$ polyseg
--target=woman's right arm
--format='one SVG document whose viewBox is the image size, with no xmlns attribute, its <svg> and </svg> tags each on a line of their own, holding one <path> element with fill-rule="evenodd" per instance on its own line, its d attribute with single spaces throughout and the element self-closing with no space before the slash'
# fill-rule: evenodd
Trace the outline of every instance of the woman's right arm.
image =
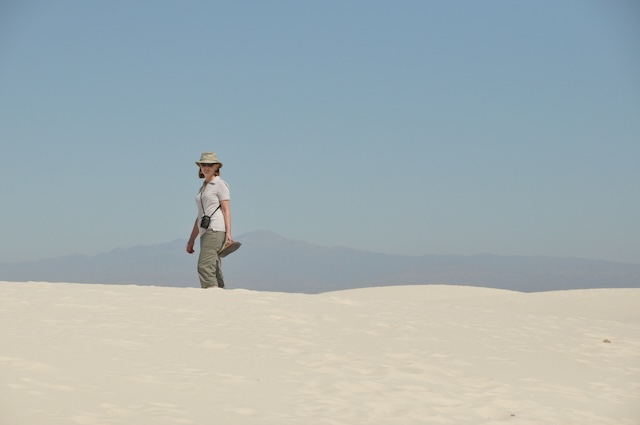
<svg viewBox="0 0 640 425">
<path fill-rule="evenodd" d="M 186 251 L 191 254 L 194 253 L 194 246 L 195 240 L 197 237 L 199 233 L 198 222 L 198 220 L 196 219 L 189 239 L 186 247 Z"/>
</svg>

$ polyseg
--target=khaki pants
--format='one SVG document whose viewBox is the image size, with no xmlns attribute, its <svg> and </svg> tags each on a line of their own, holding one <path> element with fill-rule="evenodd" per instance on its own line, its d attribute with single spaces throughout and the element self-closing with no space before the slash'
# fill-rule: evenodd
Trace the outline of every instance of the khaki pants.
<svg viewBox="0 0 640 425">
<path fill-rule="evenodd" d="M 200 281 L 202 288 L 206 288 L 215 287 L 224 288 L 224 280 L 221 268 L 221 259 L 217 252 L 223 247 L 226 237 L 226 232 L 214 231 L 209 229 L 200 237 L 200 250 L 198 262 L 198 272 Z"/>
</svg>

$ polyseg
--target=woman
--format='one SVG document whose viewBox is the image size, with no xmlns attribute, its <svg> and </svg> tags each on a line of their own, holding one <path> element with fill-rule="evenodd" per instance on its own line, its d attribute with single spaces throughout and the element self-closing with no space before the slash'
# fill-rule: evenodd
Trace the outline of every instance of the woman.
<svg viewBox="0 0 640 425">
<path fill-rule="evenodd" d="M 225 245 L 233 242 L 231 231 L 230 198 L 229 188 L 226 182 L 220 178 L 220 169 L 223 164 L 219 162 L 214 152 L 203 152 L 199 161 L 195 162 L 199 168 L 199 177 L 205 179 L 196 199 L 198 211 L 198 216 L 194 224 L 186 249 L 188 253 L 193 254 L 195 239 L 200 235 L 200 252 L 198 262 L 198 273 L 202 288 L 218 287 L 224 289 L 224 280 L 221 268 L 221 259 L 218 252 Z"/>
</svg>

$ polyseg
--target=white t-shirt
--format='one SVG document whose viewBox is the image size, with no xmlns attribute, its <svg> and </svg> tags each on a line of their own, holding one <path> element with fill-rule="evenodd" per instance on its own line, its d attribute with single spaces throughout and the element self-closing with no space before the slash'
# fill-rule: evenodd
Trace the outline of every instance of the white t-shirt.
<svg viewBox="0 0 640 425">
<path fill-rule="evenodd" d="M 223 214 L 219 206 L 221 201 L 230 200 L 230 193 L 228 184 L 217 175 L 213 180 L 204 187 L 197 195 L 195 200 L 198 210 L 198 216 L 197 221 L 198 227 L 204 214 L 211 216 L 209 228 L 215 231 L 225 231 L 225 223 Z M 200 236 L 207 230 L 199 227 L 199 234 Z"/>
</svg>

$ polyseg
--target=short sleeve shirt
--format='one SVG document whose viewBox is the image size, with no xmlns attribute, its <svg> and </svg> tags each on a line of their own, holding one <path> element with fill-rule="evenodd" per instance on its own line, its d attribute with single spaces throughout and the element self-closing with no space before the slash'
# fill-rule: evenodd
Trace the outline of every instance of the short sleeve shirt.
<svg viewBox="0 0 640 425">
<path fill-rule="evenodd" d="M 209 228 L 215 231 L 225 231 L 225 224 L 224 217 L 220 208 L 219 208 L 221 201 L 230 200 L 230 192 L 228 184 L 217 175 L 212 181 L 202 187 L 195 199 L 198 210 L 198 225 L 204 214 L 211 216 Z M 200 227 L 199 234 L 201 235 L 207 230 Z"/>
</svg>

